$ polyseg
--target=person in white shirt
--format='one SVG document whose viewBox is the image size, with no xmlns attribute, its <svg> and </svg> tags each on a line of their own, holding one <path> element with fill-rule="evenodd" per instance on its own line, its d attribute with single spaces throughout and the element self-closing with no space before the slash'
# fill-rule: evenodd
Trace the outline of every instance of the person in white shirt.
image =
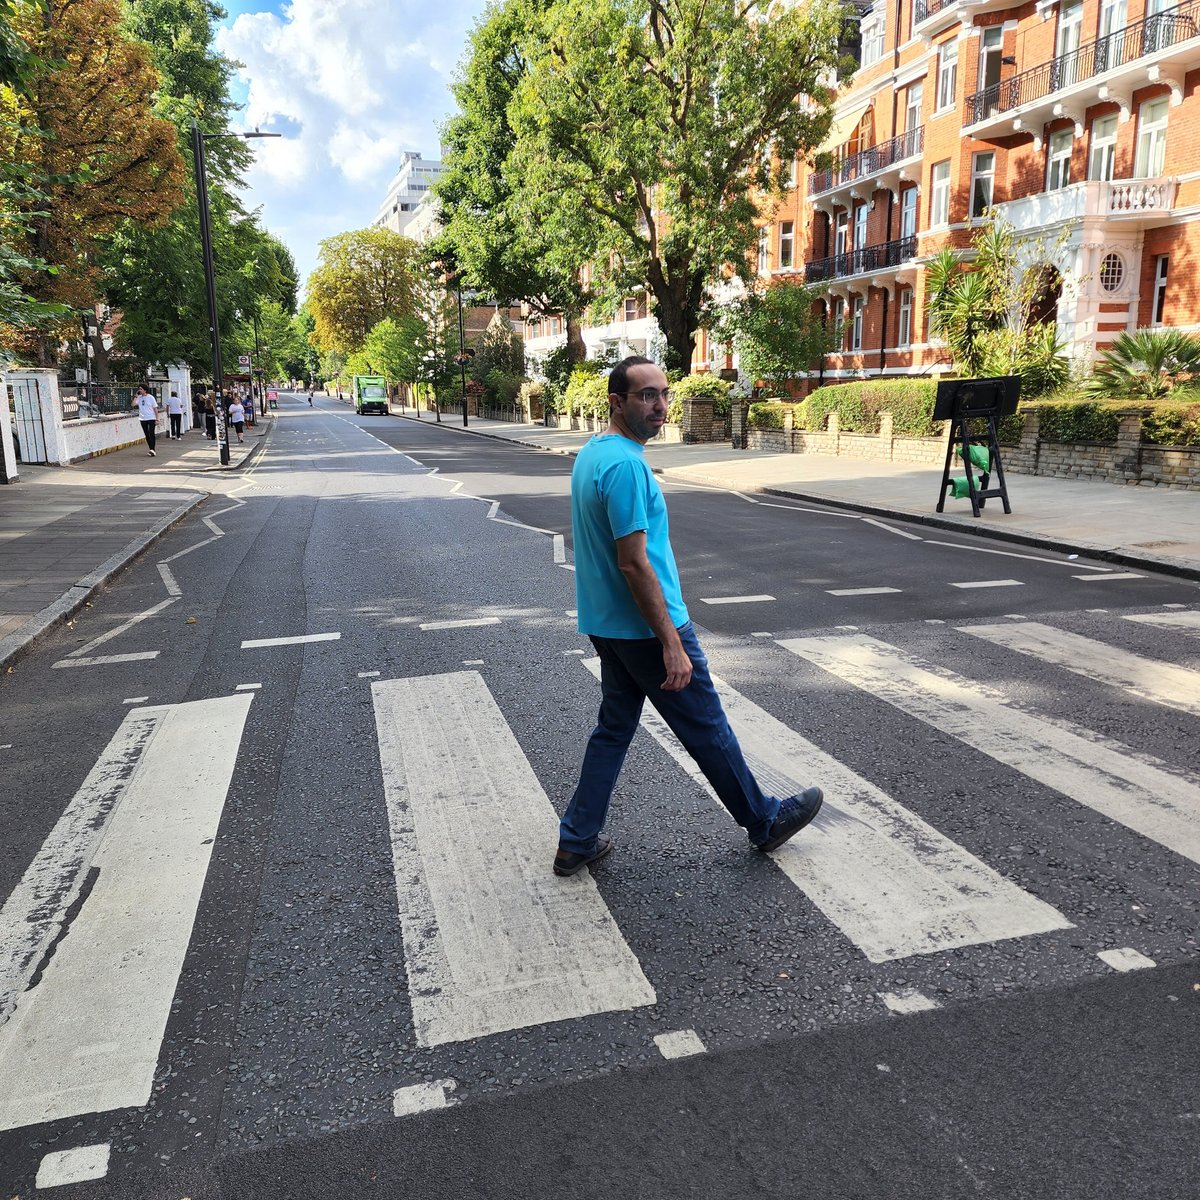
<svg viewBox="0 0 1200 1200">
<path fill-rule="evenodd" d="M 134 404 L 138 409 L 140 423 L 142 427 L 148 448 L 148 456 L 156 456 L 155 443 L 158 413 L 158 406 L 155 398 L 144 385 L 139 385 L 134 396 Z"/>
<path fill-rule="evenodd" d="M 184 409 L 182 400 L 176 390 L 172 390 L 167 402 L 167 408 L 170 425 L 170 438 L 178 441 L 182 436 L 182 417 Z"/>
<path fill-rule="evenodd" d="M 236 430 L 239 444 L 244 442 L 243 436 L 245 415 L 245 410 L 240 398 L 236 396 L 229 407 L 229 420 Z"/>
</svg>

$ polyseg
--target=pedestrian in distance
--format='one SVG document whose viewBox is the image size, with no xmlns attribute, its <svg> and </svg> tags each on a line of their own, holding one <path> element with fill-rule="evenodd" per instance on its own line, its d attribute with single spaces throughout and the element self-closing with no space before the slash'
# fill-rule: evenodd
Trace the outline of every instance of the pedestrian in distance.
<svg viewBox="0 0 1200 1200">
<path fill-rule="evenodd" d="M 155 444 L 158 413 L 158 406 L 155 398 L 144 385 L 138 385 L 132 404 L 137 408 L 140 421 L 148 449 L 148 456 L 156 456 Z"/>
<path fill-rule="evenodd" d="M 561 822 L 553 872 L 569 876 L 610 854 L 614 840 L 602 831 L 615 783 L 638 724 L 644 701 L 648 698 L 700 768 L 723 804 L 759 852 L 775 850 L 812 821 L 822 805 L 823 793 L 815 786 L 782 800 L 763 793 L 749 768 L 725 714 L 683 599 L 662 491 L 644 456 L 644 445 L 663 428 L 670 398 L 666 375 L 646 358 L 633 356 L 620 361 L 609 376 L 610 424 L 604 433 L 594 436 L 578 454 L 572 472 L 571 491 L 578 629 L 591 639 L 600 660 L 602 697 L 598 720 L 585 751 L 578 784 Z"/>
<path fill-rule="evenodd" d="M 182 428 L 183 402 L 176 390 L 172 389 L 167 402 L 167 409 L 170 426 L 170 439 L 179 440 L 182 436 Z"/>
<path fill-rule="evenodd" d="M 235 394 L 234 398 L 230 404 L 228 410 L 230 423 L 235 427 L 239 444 L 243 443 L 243 438 L 245 411 L 240 397 Z"/>
<path fill-rule="evenodd" d="M 213 395 L 206 395 L 204 403 L 205 432 L 207 440 L 217 440 L 218 436 L 217 427 L 217 415 Z"/>
</svg>

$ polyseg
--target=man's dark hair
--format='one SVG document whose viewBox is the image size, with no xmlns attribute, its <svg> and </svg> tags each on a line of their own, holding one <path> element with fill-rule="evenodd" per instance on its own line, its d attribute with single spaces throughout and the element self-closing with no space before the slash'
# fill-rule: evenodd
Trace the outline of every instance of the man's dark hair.
<svg viewBox="0 0 1200 1200">
<path fill-rule="evenodd" d="M 630 368 L 641 365 L 656 365 L 646 357 L 638 356 L 629 356 L 619 362 L 610 373 L 608 381 L 608 393 L 624 395 L 628 390 L 628 372 Z"/>
</svg>

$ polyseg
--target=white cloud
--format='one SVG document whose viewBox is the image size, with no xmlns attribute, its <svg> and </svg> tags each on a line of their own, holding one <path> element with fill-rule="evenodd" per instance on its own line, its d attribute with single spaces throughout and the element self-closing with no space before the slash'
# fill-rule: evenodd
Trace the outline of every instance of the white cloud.
<svg viewBox="0 0 1200 1200">
<path fill-rule="evenodd" d="M 447 84 L 464 52 L 468 33 L 486 0 L 443 0 L 434 7 L 425 0 L 294 0 L 279 11 L 243 12 L 218 33 L 218 46 L 226 55 L 244 64 L 238 75 L 247 97 L 242 119 L 246 128 L 286 128 L 285 138 L 254 142 L 255 165 L 248 175 L 248 206 L 262 208 L 264 224 L 290 245 L 304 278 L 315 265 L 318 240 L 372 221 L 403 149 L 416 150 L 433 159 L 439 152 L 438 128 L 453 106 Z"/>
</svg>

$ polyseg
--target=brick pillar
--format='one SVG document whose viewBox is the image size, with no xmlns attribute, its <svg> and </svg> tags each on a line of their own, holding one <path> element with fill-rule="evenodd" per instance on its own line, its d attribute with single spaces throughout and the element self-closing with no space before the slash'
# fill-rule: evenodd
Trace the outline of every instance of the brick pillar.
<svg viewBox="0 0 1200 1200">
<path fill-rule="evenodd" d="M 1024 465 L 1023 469 L 1026 473 L 1034 475 L 1039 473 L 1038 469 L 1040 450 L 1040 413 L 1035 410 L 1026 410 L 1023 415 L 1022 430 L 1018 446 L 1018 454 Z"/>
<path fill-rule="evenodd" d="M 890 461 L 893 456 L 893 427 L 894 423 L 892 411 L 885 411 L 880 413 L 880 426 L 878 435 L 884 452 L 884 457 Z"/>
<path fill-rule="evenodd" d="M 692 398 L 684 398 L 682 405 L 683 412 L 682 433 L 684 443 L 695 443 L 710 442 L 712 438 L 713 414 L 713 401 L 708 398 L 698 397 Z"/>
<path fill-rule="evenodd" d="M 478 415 L 478 402 L 476 397 L 469 392 L 466 399 L 467 411 L 468 417 L 473 417 Z"/>
<path fill-rule="evenodd" d="M 1117 450 L 1116 469 L 1119 481 L 1135 485 L 1141 478 L 1141 466 L 1142 418 L 1150 410 L 1139 408 L 1124 410 L 1118 413 L 1119 423 L 1117 434 Z"/>
<path fill-rule="evenodd" d="M 734 399 L 731 405 L 731 445 L 733 449 L 747 449 L 748 412 L 749 404 L 743 400 Z"/>
<path fill-rule="evenodd" d="M 831 447 L 833 455 L 840 455 L 840 430 L 839 415 L 835 409 L 828 414 L 826 430 L 831 435 L 832 447 Z"/>
<path fill-rule="evenodd" d="M 535 423 L 543 421 L 543 403 L 540 395 L 535 395 L 530 393 L 526 395 L 524 418 L 527 422 Z"/>
</svg>

